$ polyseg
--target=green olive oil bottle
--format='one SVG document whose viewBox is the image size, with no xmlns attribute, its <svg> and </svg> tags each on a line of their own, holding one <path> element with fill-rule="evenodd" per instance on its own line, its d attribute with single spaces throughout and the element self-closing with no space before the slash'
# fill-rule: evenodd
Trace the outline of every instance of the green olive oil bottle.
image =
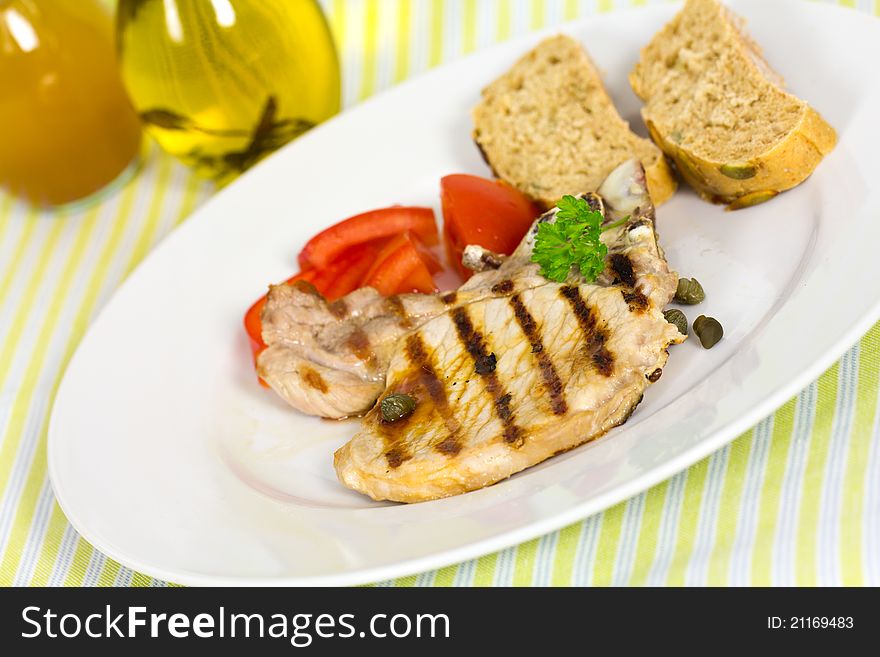
<svg viewBox="0 0 880 657">
<path fill-rule="evenodd" d="M 223 185 L 268 154 L 340 110 L 340 81 L 338 60 L 329 28 L 317 0 L 119 0 L 117 15 L 117 40 L 122 77 L 131 99 L 148 130 L 165 150 Z"/>
</svg>

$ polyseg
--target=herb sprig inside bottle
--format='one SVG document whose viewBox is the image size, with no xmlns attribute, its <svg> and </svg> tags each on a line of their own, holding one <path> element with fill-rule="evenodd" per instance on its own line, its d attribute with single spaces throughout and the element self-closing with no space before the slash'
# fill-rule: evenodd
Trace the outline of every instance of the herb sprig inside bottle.
<svg viewBox="0 0 880 657">
<path fill-rule="evenodd" d="M 587 282 L 595 281 L 605 268 L 605 259 L 608 252 L 607 247 L 600 239 L 602 232 L 618 227 L 629 220 L 629 216 L 607 226 L 601 226 L 604 219 L 602 213 L 592 209 L 586 201 L 567 194 L 557 204 L 557 211 L 554 223 L 547 222 L 539 223 L 531 259 L 542 266 L 540 272 L 544 277 L 557 282 L 565 282 L 573 267 L 577 267 L 580 274 Z"/>
</svg>

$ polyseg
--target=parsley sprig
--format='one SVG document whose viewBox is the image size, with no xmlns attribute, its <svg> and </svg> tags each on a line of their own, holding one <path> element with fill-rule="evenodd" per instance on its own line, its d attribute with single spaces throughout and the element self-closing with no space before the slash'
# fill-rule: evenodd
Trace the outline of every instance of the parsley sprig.
<svg viewBox="0 0 880 657">
<path fill-rule="evenodd" d="M 603 215 L 599 212 L 593 210 L 585 200 L 566 194 L 557 204 L 558 211 L 554 223 L 545 222 L 539 224 L 531 260 L 541 265 L 541 274 L 548 279 L 559 282 L 565 281 L 572 267 L 576 266 L 586 282 L 593 282 L 604 270 L 608 247 L 600 240 L 601 233 L 624 223 L 629 216 L 608 226 L 602 227 Z"/>
</svg>

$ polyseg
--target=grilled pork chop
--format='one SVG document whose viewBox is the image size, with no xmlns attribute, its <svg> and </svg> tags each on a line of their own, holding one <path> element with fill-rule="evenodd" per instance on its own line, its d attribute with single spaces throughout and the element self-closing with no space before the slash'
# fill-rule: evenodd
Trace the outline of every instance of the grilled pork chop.
<svg viewBox="0 0 880 657">
<path fill-rule="evenodd" d="M 554 220 L 555 210 L 541 216 L 511 257 L 471 250 L 471 267 L 484 269 L 455 292 L 438 295 L 407 294 L 384 298 L 371 288 L 362 288 L 330 304 L 310 285 L 304 282 L 271 287 L 262 317 L 263 339 L 268 346 L 258 358 L 258 374 L 286 401 L 302 412 L 333 418 L 360 415 L 368 411 L 385 388 L 389 364 L 404 343 L 404 338 L 435 318 L 458 307 L 493 298 L 509 299 L 514 295 L 548 283 L 539 273 L 539 266 L 530 261 L 537 222 Z M 622 227 L 604 232 L 602 238 L 609 249 L 606 270 L 597 282 L 601 285 L 621 284 L 627 288 L 635 304 L 662 308 L 673 296 L 678 277 L 668 269 L 654 232 L 654 210 L 647 192 L 643 169 L 634 159 L 617 166 L 597 192 L 582 196 L 610 222 L 629 215 L 630 219 Z M 574 274 L 568 282 L 575 285 L 581 282 Z"/>
<path fill-rule="evenodd" d="M 648 384 L 658 380 L 668 356 L 667 347 L 685 339 L 651 302 L 634 301 L 632 289 L 624 286 L 574 285 L 550 283 L 498 298 L 488 298 L 453 308 L 406 335 L 403 346 L 391 360 L 384 394 L 405 393 L 417 400 L 414 413 L 400 420 L 385 422 L 378 405 L 366 415 L 359 432 L 333 456 L 337 475 L 344 484 L 375 499 L 414 502 L 453 495 L 490 485 L 530 466 L 601 435 L 629 418 Z"/>
</svg>

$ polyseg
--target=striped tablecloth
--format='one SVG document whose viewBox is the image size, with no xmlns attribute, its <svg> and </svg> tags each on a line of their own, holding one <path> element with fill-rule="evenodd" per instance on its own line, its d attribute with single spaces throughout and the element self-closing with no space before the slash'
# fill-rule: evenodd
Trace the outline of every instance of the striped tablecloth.
<svg viewBox="0 0 880 657">
<path fill-rule="evenodd" d="M 880 584 L 880 435 L 877 408 L 880 373 L 880 323 L 816 381 L 730 445 L 669 480 L 610 509 L 557 532 L 480 559 L 383 584 L 412 585 L 797 585 Z M 134 177 L 87 207 L 55 213 L 39 211 L 0 194 L 0 585 L 166 585 L 111 561 L 78 536 L 56 504 L 45 468 L 47 419 L 65 366 L 93 318 L 143 256 L 214 191 L 152 144 L 146 144 L 141 168 Z M 324 4 L 340 49 L 344 75 L 344 104 L 349 106 L 406 78 L 500 40 L 592 13 L 648 3 L 636 0 L 529 1 L 483 0 L 326 0 Z M 843 5 L 880 16 L 880 0 L 840 1 Z"/>
</svg>

